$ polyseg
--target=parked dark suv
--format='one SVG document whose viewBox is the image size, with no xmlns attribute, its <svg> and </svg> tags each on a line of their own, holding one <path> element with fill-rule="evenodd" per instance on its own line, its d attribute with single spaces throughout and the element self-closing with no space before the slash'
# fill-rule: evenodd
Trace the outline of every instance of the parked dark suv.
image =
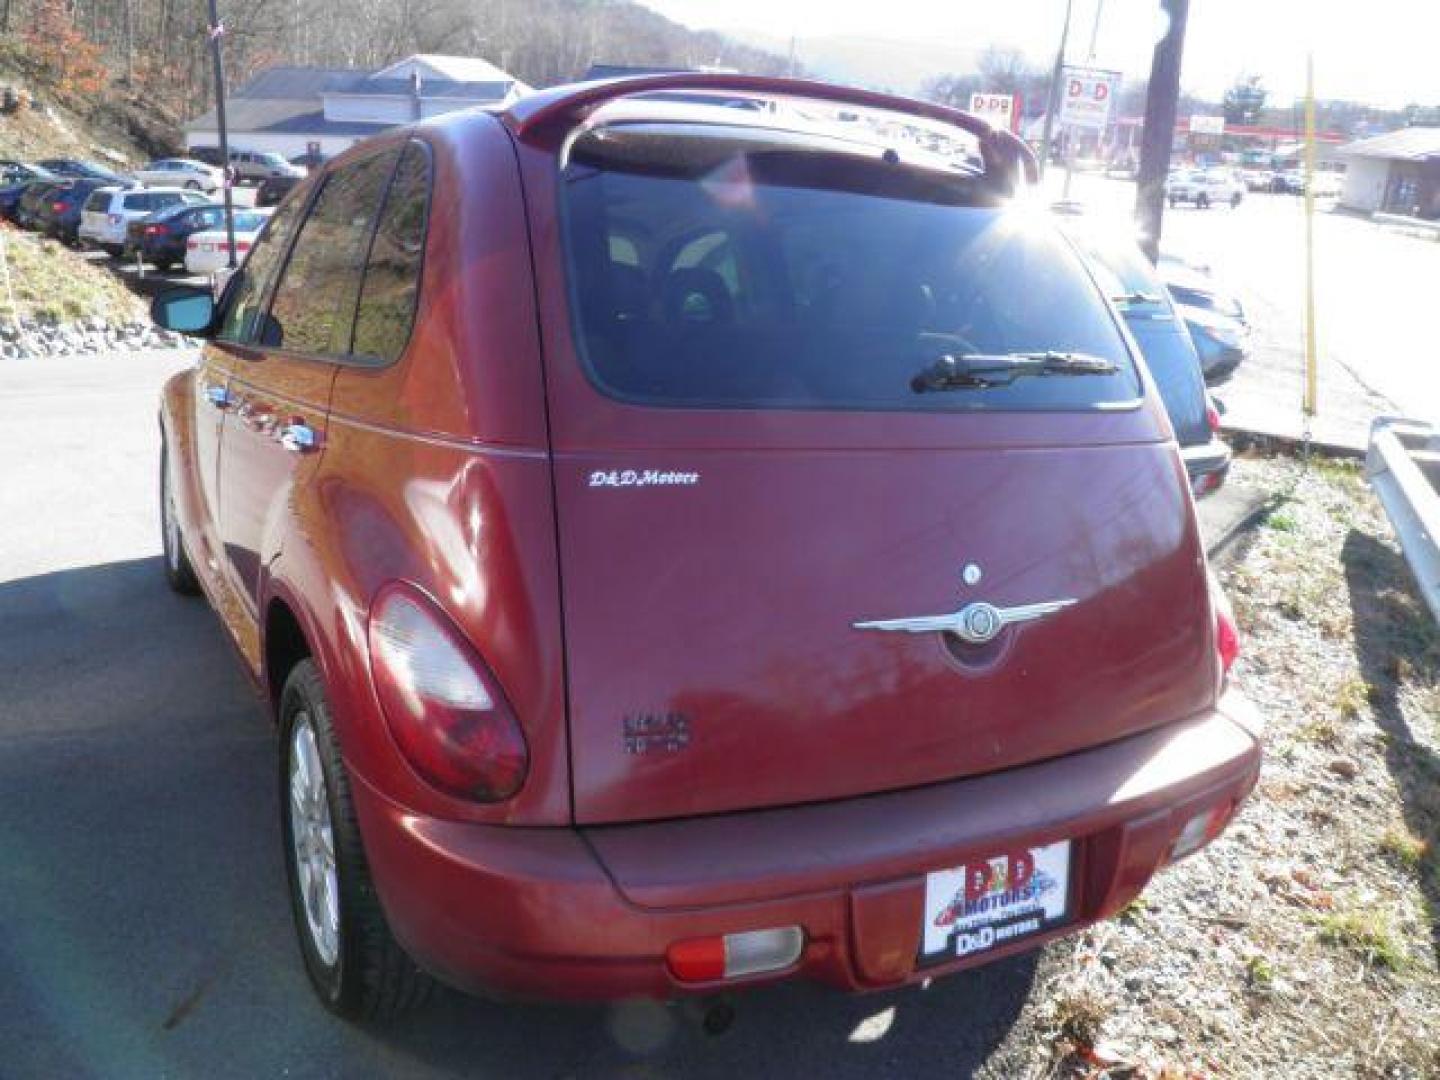
<svg viewBox="0 0 1440 1080">
<path fill-rule="evenodd" d="M 1157 273 L 1129 236 L 1094 225 L 1069 225 L 1066 230 L 1092 264 L 1101 284 L 1121 311 L 1154 379 L 1179 443 L 1194 495 L 1198 498 L 1220 488 L 1228 474 L 1232 456 L 1229 447 L 1218 437 L 1219 416 L 1209 397 L 1201 361 L 1186 324 Z"/>
<path fill-rule="evenodd" d="M 59 177 L 40 166 L 9 160 L 0 160 L 0 218 L 14 222 L 20 200 L 29 186 L 37 182 L 58 180 Z"/>
<path fill-rule="evenodd" d="M 332 161 L 279 208 L 217 303 L 207 290 L 168 290 L 153 305 L 161 324 L 208 338 L 198 365 L 168 382 L 161 404 L 160 502 L 170 583 L 207 594 L 278 723 L 284 856 L 303 962 L 323 1002 L 348 1017 L 394 1012 L 423 997 L 432 975 L 462 987 L 564 997 L 678 996 L 801 976 L 856 990 L 918 983 L 1070 934 L 1128 904 L 1157 869 L 1200 849 L 1225 826 L 1256 781 L 1261 760 L 1255 716 L 1226 682 L 1239 640 L 1207 565 L 1180 456 L 1158 393 L 1116 311 L 1053 221 L 1012 199 L 1034 178 L 1035 160 L 1016 138 L 952 109 L 857 90 L 731 75 L 667 75 L 555 89 L 524 98 L 500 115 L 475 109 L 376 135 Z"/>
<path fill-rule="evenodd" d="M 93 178 L 71 180 L 50 193 L 48 197 L 39 203 L 35 212 L 35 226 L 38 231 L 71 245 L 77 245 L 79 241 L 78 233 L 81 215 L 86 200 L 97 190 L 109 187 L 130 188 L 137 187 L 138 183 L 132 180 L 123 180 L 116 182 Z"/>
</svg>

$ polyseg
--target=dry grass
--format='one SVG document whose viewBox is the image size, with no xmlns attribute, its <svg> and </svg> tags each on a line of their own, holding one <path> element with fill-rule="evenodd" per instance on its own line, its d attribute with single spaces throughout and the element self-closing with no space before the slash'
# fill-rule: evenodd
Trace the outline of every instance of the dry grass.
<svg viewBox="0 0 1440 1080">
<path fill-rule="evenodd" d="M 1375 909 L 1355 909 L 1331 913 L 1317 918 L 1320 941 L 1348 949 L 1367 963 L 1391 971 L 1400 971 L 1407 965 L 1408 958 L 1405 948 L 1389 914 Z"/>
<path fill-rule="evenodd" d="M 142 318 L 143 312 L 138 301 L 115 276 L 91 264 L 74 252 L 55 242 L 7 228 L 0 235 L 0 250 L 8 263 L 10 291 L 6 291 L 4 278 L 0 275 L 0 321 L 9 322 L 17 313 L 10 305 L 12 291 L 19 318 L 69 322 L 94 316 L 117 323 Z"/>
<path fill-rule="evenodd" d="M 1418 597 L 1383 512 L 1353 465 L 1318 462 L 1308 469 L 1285 459 L 1241 458 L 1231 479 L 1277 496 L 1276 507 L 1221 573 L 1240 622 L 1244 652 L 1234 678 L 1267 717 L 1265 768 L 1257 791 L 1228 832 L 1209 849 L 1152 880 L 1142 903 L 1045 955 L 1035 998 L 1033 1076 L 1378 1077 L 1440 1077 L 1440 757 L 1440 635 Z M 1094 1034 L 1101 1045 L 1127 1047 L 1125 1072 L 1076 1051 L 1077 1036 Z"/>
</svg>

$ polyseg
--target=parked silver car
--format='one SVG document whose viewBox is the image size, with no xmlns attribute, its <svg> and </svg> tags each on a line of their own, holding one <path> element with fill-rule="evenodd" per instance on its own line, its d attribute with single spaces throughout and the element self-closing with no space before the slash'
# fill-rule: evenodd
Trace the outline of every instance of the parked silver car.
<svg viewBox="0 0 1440 1080">
<path fill-rule="evenodd" d="M 241 150 L 231 150 L 230 155 L 230 163 L 237 179 L 241 182 L 257 182 L 274 177 L 289 177 L 302 178 L 307 175 L 305 170 L 286 161 L 280 154 L 272 152 Z"/>
<path fill-rule="evenodd" d="M 167 158 L 155 160 L 135 170 L 133 174 L 145 187 L 177 188 L 208 193 L 213 193 L 222 187 L 224 178 L 222 170 L 197 160 L 182 158 Z"/>
</svg>

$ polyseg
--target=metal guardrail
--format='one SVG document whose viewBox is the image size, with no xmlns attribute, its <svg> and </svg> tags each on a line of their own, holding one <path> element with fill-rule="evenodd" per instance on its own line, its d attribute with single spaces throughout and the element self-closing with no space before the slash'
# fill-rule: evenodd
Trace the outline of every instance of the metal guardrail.
<svg viewBox="0 0 1440 1080">
<path fill-rule="evenodd" d="M 1373 421 L 1366 460 L 1366 476 L 1385 507 L 1422 594 L 1434 618 L 1440 623 L 1440 429 L 1431 423 L 1395 417 L 1380 417 Z"/>
</svg>

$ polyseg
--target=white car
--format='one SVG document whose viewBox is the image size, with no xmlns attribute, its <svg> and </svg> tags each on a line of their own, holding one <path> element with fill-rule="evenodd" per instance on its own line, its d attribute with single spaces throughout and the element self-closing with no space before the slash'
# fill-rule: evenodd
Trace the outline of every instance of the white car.
<svg viewBox="0 0 1440 1080">
<path fill-rule="evenodd" d="M 134 171 L 133 175 L 146 187 L 180 188 L 211 193 L 222 187 L 224 179 L 222 170 L 199 161 L 185 158 L 167 158 L 154 161 Z"/>
<path fill-rule="evenodd" d="M 1232 170 L 1224 168 L 1212 168 L 1176 171 L 1166 179 L 1165 193 L 1170 206 L 1174 207 L 1183 202 L 1192 203 L 1198 208 L 1227 204 L 1233 207 L 1238 206 L 1244 196 L 1246 189 L 1245 184 L 1237 178 Z"/>
<path fill-rule="evenodd" d="M 199 191 L 176 188 L 128 188 L 103 187 L 92 192 L 83 205 L 78 230 L 78 239 L 81 247 L 98 247 L 117 257 L 122 253 L 129 223 L 162 209 L 182 203 L 205 204 L 210 200 Z"/>
<path fill-rule="evenodd" d="M 229 270 L 229 243 L 226 229 L 222 224 L 220 228 L 193 233 L 187 238 L 185 264 L 187 272 L 193 275 L 213 275 Z M 244 259 L 272 212 L 268 209 L 236 210 L 234 216 L 235 247 L 237 265 Z"/>
<path fill-rule="evenodd" d="M 1319 171 L 1314 174 L 1311 190 L 1315 198 L 1338 198 L 1343 194 L 1344 184 L 1344 174 L 1333 171 Z"/>
</svg>

